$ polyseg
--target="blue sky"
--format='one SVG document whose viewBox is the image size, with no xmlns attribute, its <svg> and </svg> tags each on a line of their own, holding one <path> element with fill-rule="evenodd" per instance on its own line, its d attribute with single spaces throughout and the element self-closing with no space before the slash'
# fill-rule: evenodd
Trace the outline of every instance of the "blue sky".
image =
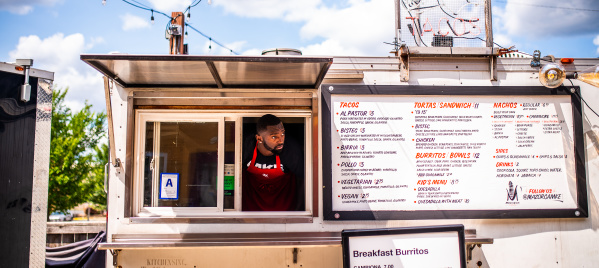
<svg viewBox="0 0 599 268">
<path fill-rule="evenodd" d="M 101 0 L 0 0 L 0 21 L 2 36 L 0 44 L 0 61 L 13 62 L 17 58 L 34 58 L 34 67 L 55 72 L 55 84 L 59 87 L 70 87 L 67 104 L 77 110 L 87 100 L 98 110 L 104 110 L 102 78 L 100 74 L 79 60 L 79 54 L 86 53 L 168 54 L 168 41 L 163 37 L 168 18 L 154 12 L 155 24 L 150 23 L 151 12 L 136 8 L 120 0 L 108 0 L 104 7 Z M 262 50 L 276 47 L 297 48 L 309 55 L 388 56 L 392 47 L 383 43 L 392 41 L 394 37 L 394 0 L 388 0 L 211 0 L 203 0 L 191 10 L 191 16 L 188 23 L 238 53 L 244 55 L 259 55 Z M 548 0 L 493 0 L 493 29 L 495 42 L 504 47 L 515 45 L 518 50 L 531 54 L 537 49 L 544 55 L 552 54 L 558 57 L 580 57 L 595 58 L 599 56 L 599 0 L 574 0 L 570 1 Z M 189 29 L 187 39 L 190 55 L 231 55 L 230 51 L 221 48 L 214 43 L 209 51 L 210 40 Z M 127 0 L 169 14 L 173 11 L 182 11 L 194 1 L 190 0 Z M 422 0 L 421 5 L 438 4 L 437 0 Z M 480 0 L 455 0 L 475 2 Z M 446 3 L 453 0 L 438 0 Z"/>
</svg>

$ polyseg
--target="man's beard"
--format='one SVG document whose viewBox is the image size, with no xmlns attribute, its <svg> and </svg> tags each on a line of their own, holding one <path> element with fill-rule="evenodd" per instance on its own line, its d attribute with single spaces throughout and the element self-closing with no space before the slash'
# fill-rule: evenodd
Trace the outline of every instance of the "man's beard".
<svg viewBox="0 0 599 268">
<path fill-rule="evenodd" d="M 265 148 L 266 149 L 271 152 L 275 155 L 279 155 L 281 154 L 283 149 L 282 148 L 280 149 L 275 149 L 269 146 L 264 142 L 263 144 Z"/>
</svg>

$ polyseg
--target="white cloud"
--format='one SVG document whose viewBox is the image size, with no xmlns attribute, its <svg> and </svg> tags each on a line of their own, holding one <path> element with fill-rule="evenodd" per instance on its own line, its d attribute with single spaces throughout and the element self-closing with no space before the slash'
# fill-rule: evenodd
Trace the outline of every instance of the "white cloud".
<svg viewBox="0 0 599 268">
<path fill-rule="evenodd" d="M 306 0 L 300 1 L 278 0 L 254 0 L 250 1 L 246 0 L 215 0 L 213 3 L 214 6 L 219 6 L 223 7 L 225 11 L 242 17 L 259 18 L 279 19 L 284 18 L 292 21 L 303 20 L 309 18 L 314 10 L 321 4 L 321 0 Z"/>
<path fill-rule="evenodd" d="M 496 18 L 494 21 L 497 29 L 511 36 L 519 36 L 532 38 L 543 37 L 569 36 L 585 34 L 596 34 L 599 23 L 599 16 L 594 12 L 575 9 L 591 9 L 595 10 L 599 9 L 599 1 L 577 0 L 566 1 L 556 0 L 533 0 L 527 1 L 513 0 L 509 0 L 504 9 L 497 7 L 493 8 L 493 13 Z"/>
<path fill-rule="evenodd" d="M 148 0 L 151 4 L 154 9 L 163 12 L 167 13 L 169 16 L 171 12 L 183 12 L 187 7 L 191 5 L 192 1 L 193 0 Z"/>
<path fill-rule="evenodd" d="M 18 58 L 29 58 L 34 60 L 33 68 L 41 69 L 54 72 L 55 76 L 54 85 L 60 88 L 70 87 L 65 102 L 68 106 L 74 110 L 82 108 L 86 99 L 97 111 L 104 110 L 105 102 L 104 103 L 103 85 L 101 74 L 80 60 L 80 55 L 91 47 L 82 34 L 78 33 L 66 36 L 60 32 L 44 39 L 34 35 L 21 37 L 18 44 L 14 50 L 9 52 L 9 56 L 12 61 Z"/>
<path fill-rule="evenodd" d="M 354 0 L 344 1 L 341 5 L 327 6 L 320 0 L 291 1 L 283 0 L 258 0 L 254 1 L 236 0 L 215 0 L 213 5 L 222 7 L 226 11 L 242 17 L 276 19 L 304 23 L 299 33 L 304 40 L 320 39 L 319 43 L 307 45 L 301 48 L 304 55 L 385 55 L 391 50 L 391 46 L 383 44 L 384 41 L 391 42 L 394 37 L 394 2 L 386 0 Z"/>
<path fill-rule="evenodd" d="M 594 38 L 593 43 L 594 44 L 598 46 L 596 52 L 598 55 L 599 53 L 599 35 L 598 35 Z"/>
<path fill-rule="evenodd" d="M 346 47 L 341 44 L 336 40 L 329 39 L 322 42 L 322 43 L 310 45 L 306 47 L 302 47 L 301 50 L 303 55 L 319 56 L 320 55 L 332 56 L 347 55 L 363 55 L 364 53 L 356 48 Z"/>
<path fill-rule="evenodd" d="M 128 31 L 146 28 L 150 28 L 150 24 L 148 19 L 133 15 L 129 13 L 125 13 L 127 14 L 120 16 L 121 19 L 123 23 L 122 28 L 124 31 Z"/>
<path fill-rule="evenodd" d="M 331 49 L 336 46 L 336 51 L 327 51 L 334 55 L 386 55 L 393 47 L 382 43 L 385 41 L 390 42 L 395 37 L 394 32 L 394 1 L 378 0 L 367 1 L 361 0 L 355 0 L 350 2 L 351 6 L 341 9 L 320 8 L 305 24 L 301 29 L 300 33 L 303 38 L 309 39 L 317 37 L 321 37 L 327 39 L 320 44 L 321 48 Z"/>
<path fill-rule="evenodd" d="M 11 0 L 0 0 L 0 9 L 9 11 L 9 12 L 21 15 L 24 15 L 32 11 L 35 5 L 43 5 L 50 6 L 62 1 L 63 0 L 17 0 L 19 1 Z"/>
</svg>

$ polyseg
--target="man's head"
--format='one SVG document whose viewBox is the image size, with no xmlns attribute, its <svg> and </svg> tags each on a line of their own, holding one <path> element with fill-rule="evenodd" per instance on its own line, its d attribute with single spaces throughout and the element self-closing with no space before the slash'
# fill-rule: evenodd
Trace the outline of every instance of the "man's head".
<svg viewBox="0 0 599 268">
<path fill-rule="evenodd" d="M 282 152 L 285 139 L 285 130 L 283 124 L 279 118 L 271 114 L 266 114 L 259 119 L 256 128 L 256 139 L 259 144 L 258 146 L 261 152 L 266 155 L 275 154 L 279 154 Z"/>
</svg>

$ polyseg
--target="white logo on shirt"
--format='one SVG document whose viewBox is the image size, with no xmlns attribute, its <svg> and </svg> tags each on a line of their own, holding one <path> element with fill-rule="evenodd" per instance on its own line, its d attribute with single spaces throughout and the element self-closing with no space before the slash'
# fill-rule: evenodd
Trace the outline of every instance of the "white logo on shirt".
<svg viewBox="0 0 599 268">
<path fill-rule="evenodd" d="M 255 163 L 255 167 L 259 169 L 274 169 L 276 166 L 276 164 L 268 164 L 270 165 L 265 164 Z M 284 167 L 282 163 L 281 166 L 281 170 L 284 171 Z M 251 163 L 251 161 L 246 165 L 249 167 Z"/>
</svg>

